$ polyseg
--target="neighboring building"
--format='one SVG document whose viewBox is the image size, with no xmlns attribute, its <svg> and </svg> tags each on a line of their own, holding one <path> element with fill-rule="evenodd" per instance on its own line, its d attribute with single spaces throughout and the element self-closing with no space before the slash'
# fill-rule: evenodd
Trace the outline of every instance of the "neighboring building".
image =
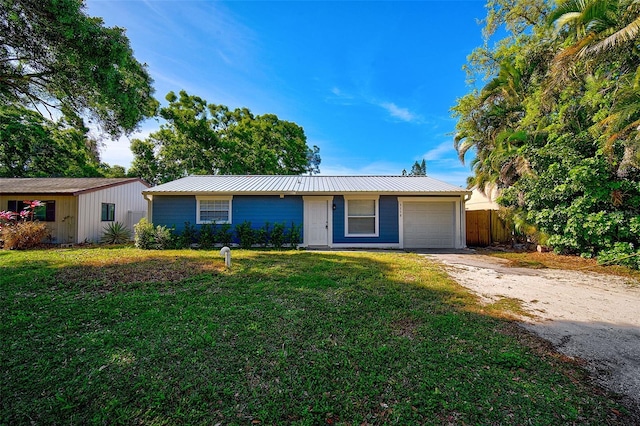
<svg viewBox="0 0 640 426">
<path fill-rule="evenodd" d="M 165 225 L 181 230 L 186 222 L 199 226 L 205 223 L 228 223 L 235 225 L 249 221 L 255 229 L 263 227 L 266 222 L 302 225 L 302 246 L 332 247 L 423 248 L 465 248 L 465 199 L 471 191 L 424 176 L 219 176 L 191 176 L 144 190 L 143 194 L 149 201 L 150 220 L 156 225 Z"/>
<path fill-rule="evenodd" d="M 487 189 L 486 195 L 481 193 L 477 188 L 474 188 L 470 197 L 466 203 L 466 241 L 468 246 L 475 247 L 485 247 L 497 243 L 505 244 L 511 242 L 513 237 L 511 227 L 501 216 L 499 212 L 500 207 L 495 201 L 498 196 L 498 189 Z"/>
<path fill-rule="evenodd" d="M 498 198 L 498 193 L 497 189 L 491 189 L 485 194 L 481 193 L 478 188 L 473 188 L 471 196 L 466 203 L 466 211 L 489 210 L 499 210 L 500 206 L 494 201 Z"/>
<path fill-rule="evenodd" d="M 0 210 L 20 211 L 23 207 L 23 201 L 39 200 L 46 204 L 36 211 L 36 218 L 46 223 L 51 233 L 51 242 L 62 244 L 69 243 L 98 242 L 105 228 L 109 223 L 120 222 L 132 231 L 135 224 L 147 214 L 147 204 L 141 193 L 150 186 L 136 178 L 0 178 Z"/>
</svg>

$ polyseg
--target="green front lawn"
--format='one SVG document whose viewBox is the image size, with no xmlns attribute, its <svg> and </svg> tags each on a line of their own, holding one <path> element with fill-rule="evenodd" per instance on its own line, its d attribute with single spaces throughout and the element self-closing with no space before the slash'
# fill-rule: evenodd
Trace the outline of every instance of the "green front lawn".
<svg viewBox="0 0 640 426">
<path fill-rule="evenodd" d="M 555 424 L 632 423 L 615 400 L 587 385 L 583 371 L 514 337 L 512 323 L 484 315 L 471 295 L 446 277 L 438 266 L 416 255 L 394 253 L 233 251 L 233 268 L 227 272 L 217 251 L 142 251 L 131 248 L 94 248 L 0 253 L 0 424 L 259 424 Z"/>
</svg>

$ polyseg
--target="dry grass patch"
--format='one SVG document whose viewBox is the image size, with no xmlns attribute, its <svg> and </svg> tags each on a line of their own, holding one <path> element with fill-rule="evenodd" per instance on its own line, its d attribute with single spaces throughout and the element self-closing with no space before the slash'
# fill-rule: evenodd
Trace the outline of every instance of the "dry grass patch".
<svg viewBox="0 0 640 426">
<path fill-rule="evenodd" d="M 526 267 L 538 269 L 545 268 L 560 269 L 580 271 L 587 271 L 618 276 L 629 278 L 636 280 L 640 280 L 640 271 L 635 271 L 625 267 L 616 265 L 606 266 L 598 265 L 596 259 L 587 259 L 577 256 L 561 255 L 550 252 L 545 253 L 535 252 L 499 252 L 487 251 L 485 254 L 510 261 L 509 266 L 516 267 Z"/>
<path fill-rule="evenodd" d="M 483 311 L 497 318 L 512 319 L 518 320 L 524 317 L 531 318 L 535 318 L 532 314 L 523 308 L 521 299 L 506 297 L 502 297 L 499 299 L 483 307 Z"/>
<path fill-rule="evenodd" d="M 211 252 L 165 251 L 144 251 L 135 249 L 114 251 L 115 256 L 104 256 L 104 251 L 98 251 L 94 249 L 79 255 L 76 250 L 73 254 L 73 260 L 63 253 L 61 257 L 71 261 L 71 265 L 60 268 L 55 275 L 58 282 L 68 284 L 93 282 L 101 283 L 101 291 L 108 291 L 118 284 L 147 283 L 157 282 L 168 283 L 175 283 L 205 273 L 217 273 L 225 269 L 216 256 L 215 261 Z"/>
</svg>

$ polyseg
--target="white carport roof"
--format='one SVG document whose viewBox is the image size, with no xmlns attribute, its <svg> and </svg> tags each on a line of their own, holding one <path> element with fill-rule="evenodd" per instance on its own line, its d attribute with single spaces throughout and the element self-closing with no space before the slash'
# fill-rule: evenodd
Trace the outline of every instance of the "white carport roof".
<svg viewBox="0 0 640 426">
<path fill-rule="evenodd" d="M 291 195 L 349 194 L 364 193 L 410 195 L 468 195 L 471 191 L 425 176 L 319 176 L 263 175 L 203 175 L 199 176 L 189 176 L 145 190 L 142 194 L 161 195 L 201 195 L 214 193 L 219 194 L 255 194 L 266 195 L 270 194 Z"/>
</svg>

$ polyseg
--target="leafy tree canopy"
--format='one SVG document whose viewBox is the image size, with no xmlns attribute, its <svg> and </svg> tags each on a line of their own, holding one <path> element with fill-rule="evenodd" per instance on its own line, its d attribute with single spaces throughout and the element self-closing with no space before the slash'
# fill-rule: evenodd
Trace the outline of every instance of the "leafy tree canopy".
<svg viewBox="0 0 640 426">
<path fill-rule="evenodd" d="M 22 105 L 42 111 L 48 110 L 50 116 L 62 114 L 70 125 L 79 129 L 84 127 L 83 118 L 88 117 L 99 125 L 103 131 L 114 137 L 133 131 L 141 120 L 154 115 L 158 105 L 153 96 L 152 80 L 145 67 L 136 60 L 123 29 L 104 27 L 102 19 L 87 16 L 83 11 L 84 2 L 80 0 L 0 0 L 0 103 Z"/>
<path fill-rule="evenodd" d="M 0 177 L 93 177 L 104 176 L 111 166 L 99 164 L 96 143 L 87 138 L 85 133 L 77 129 L 44 118 L 33 110 L 12 105 L 0 105 Z"/>
<path fill-rule="evenodd" d="M 510 209 L 513 220 L 524 228 L 531 224 L 539 233 L 533 236 L 560 251 L 628 263 L 632 266 L 640 266 L 640 120 L 640 54 L 637 50 L 640 31 L 640 3 L 633 0 L 562 0 L 555 7 L 545 0 L 489 0 L 485 35 L 490 36 L 500 27 L 507 29 L 507 36 L 490 47 L 488 42 L 470 54 L 467 68 L 471 79 L 480 76 L 488 77 L 482 89 L 472 91 L 458 100 L 452 111 L 457 120 L 455 146 L 462 160 L 472 153 L 470 187 L 497 187 L 502 194 L 498 201 Z"/>
<path fill-rule="evenodd" d="M 130 174 L 141 177 L 151 183 L 158 184 L 191 174 L 298 174 L 319 172 L 320 156 L 318 147 L 308 148 L 303 128 L 294 123 L 281 120 L 275 115 L 269 114 L 255 116 L 246 108 L 231 110 L 224 105 L 208 104 L 204 99 L 181 92 L 177 95 L 171 91 L 166 98 L 170 105 L 160 109 L 160 115 L 167 123 L 143 140 L 133 140 L 131 146 L 134 158 Z"/>
</svg>

